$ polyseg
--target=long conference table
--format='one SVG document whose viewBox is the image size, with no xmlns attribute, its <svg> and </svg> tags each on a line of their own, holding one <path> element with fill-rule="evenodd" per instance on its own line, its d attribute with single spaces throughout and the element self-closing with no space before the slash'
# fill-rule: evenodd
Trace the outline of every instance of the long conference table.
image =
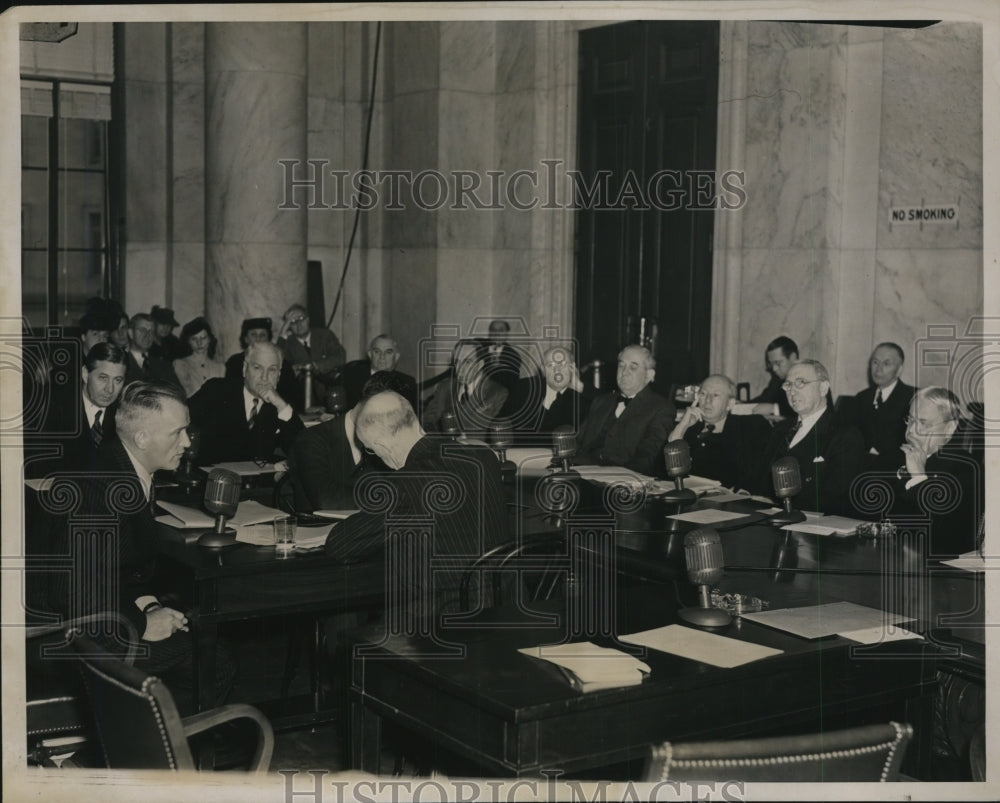
<svg viewBox="0 0 1000 803">
<path fill-rule="evenodd" d="M 676 509 L 651 498 L 608 511 L 606 496 L 584 482 L 578 509 L 558 518 L 533 508 L 531 485 L 521 479 L 516 494 L 521 538 L 564 532 L 567 554 L 554 557 L 572 579 L 553 600 L 489 608 L 442 623 L 434 633 L 399 634 L 356 651 L 352 682 L 352 767 L 376 773 L 387 732 L 404 733 L 417 743 L 433 746 L 463 771 L 498 776 L 538 776 L 546 772 L 575 773 L 643 759 L 653 743 L 812 732 L 891 719 L 911 722 L 917 734 L 903 771 L 915 778 L 926 777 L 931 748 L 933 705 L 940 670 L 955 670 L 982 683 L 984 669 L 983 575 L 943 565 L 922 553 L 923 538 L 903 532 L 879 539 L 825 536 L 777 530 L 751 505 L 739 502 L 715 506 L 748 514 L 720 527 L 725 567 L 719 590 L 765 600 L 771 610 L 846 601 L 907 616 L 901 625 L 924 638 L 863 644 L 835 634 L 811 640 L 741 618 L 712 633 L 781 650 L 779 654 L 729 669 L 649 649 L 641 657 L 653 670 L 639 685 L 582 692 L 575 690 L 557 667 L 518 652 L 519 648 L 585 640 L 629 650 L 617 637 L 679 622 L 678 610 L 696 600 L 684 568 L 683 536 L 693 525 L 669 524 L 665 516 Z"/>
</svg>

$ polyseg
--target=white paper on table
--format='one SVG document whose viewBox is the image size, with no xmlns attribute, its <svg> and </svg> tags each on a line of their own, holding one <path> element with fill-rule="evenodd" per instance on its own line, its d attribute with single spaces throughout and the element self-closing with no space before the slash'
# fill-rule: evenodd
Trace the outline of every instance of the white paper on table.
<svg viewBox="0 0 1000 803">
<path fill-rule="evenodd" d="M 648 674 L 651 670 L 649 666 L 635 657 L 614 648 L 601 647 L 588 642 L 577 642 L 566 644 L 520 648 L 518 652 L 536 658 L 548 661 L 569 670 L 581 681 L 586 683 L 619 680 L 624 683 L 639 682 L 642 673 Z"/>
<path fill-rule="evenodd" d="M 157 500 L 156 504 L 161 508 L 167 511 L 169 515 L 157 516 L 156 521 L 178 529 L 201 528 L 210 528 L 214 526 L 215 522 L 214 518 L 200 510 L 177 504 Z"/>
<path fill-rule="evenodd" d="M 257 524 L 238 526 L 234 528 L 236 532 L 235 537 L 236 541 L 257 546 L 274 546 L 273 524 L 269 523 L 267 524 Z"/>
<path fill-rule="evenodd" d="M 840 633 L 871 628 L 882 628 L 887 625 L 909 620 L 913 618 L 848 602 L 839 602 L 813 606 L 779 609 L 743 614 L 743 619 L 782 630 L 807 639 L 813 639 Z"/>
<path fill-rule="evenodd" d="M 779 507 L 775 507 L 771 507 L 759 510 L 758 512 L 764 515 L 771 515 L 777 513 L 782 512 L 783 509 Z"/>
<path fill-rule="evenodd" d="M 779 529 L 823 536 L 841 535 L 834 529 L 817 524 L 813 524 L 808 522 L 789 523 L 783 526 Z"/>
<path fill-rule="evenodd" d="M 942 562 L 943 565 L 947 565 L 967 571 L 976 572 L 984 572 L 987 567 L 987 559 L 977 551 L 972 551 L 961 555 L 956 558 Z M 993 565 L 1000 568 L 1000 561 L 994 560 Z"/>
<path fill-rule="evenodd" d="M 726 503 L 736 501 L 747 501 L 751 498 L 748 494 L 735 492 L 724 489 L 715 492 L 708 490 L 704 495 L 704 500 L 719 503 Z"/>
<path fill-rule="evenodd" d="M 672 654 L 723 668 L 731 668 L 782 653 L 782 650 L 742 641 L 680 625 L 675 624 L 619 637 L 622 642 L 640 645 L 658 651 Z"/>
<path fill-rule="evenodd" d="M 313 515 L 336 520 L 343 520 L 359 512 L 359 509 L 347 509 L 337 510 L 332 509 L 328 510 L 318 510 L 314 511 Z"/>
<path fill-rule="evenodd" d="M 881 627 L 873 627 L 837 633 L 842 637 L 865 644 L 875 644 L 893 641 L 919 639 L 924 638 L 919 634 L 896 627 L 885 628 Z"/>
<path fill-rule="evenodd" d="M 705 509 L 695 510 L 684 513 L 674 514 L 666 517 L 678 520 L 700 524 L 712 524 L 742 518 L 746 518 L 748 514 L 721 510 L 713 509 Z"/>
<path fill-rule="evenodd" d="M 256 476 L 273 473 L 277 470 L 275 464 L 267 463 L 262 466 L 253 461 L 233 461 L 229 462 L 222 462 L 209 466 L 203 467 L 207 470 L 218 468 L 231 471 L 242 477 L 249 476 Z"/>
<path fill-rule="evenodd" d="M 543 448 L 539 447 L 533 448 L 520 447 L 506 449 L 506 458 L 516 465 L 518 474 L 522 476 L 543 476 L 547 473 L 547 469 L 553 458 L 553 452 L 551 448 Z"/>
<path fill-rule="evenodd" d="M 832 529 L 839 534 L 847 535 L 854 534 L 858 527 L 869 523 L 865 521 L 853 518 L 835 515 L 826 515 L 821 518 L 819 522 L 822 526 Z"/>
<path fill-rule="evenodd" d="M 616 483 L 625 483 L 633 485 L 643 486 L 653 481 L 653 478 L 643 475 L 621 466 L 594 466 L 583 465 L 572 467 L 582 478 L 609 484 Z"/>
<path fill-rule="evenodd" d="M 25 479 L 24 484 L 28 487 L 37 492 L 49 491 L 54 481 L 54 477 L 48 476 L 48 477 L 33 479 Z"/>
<path fill-rule="evenodd" d="M 236 515 L 228 521 L 229 525 L 235 527 L 266 523 L 270 525 L 275 517 L 289 515 L 278 509 L 266 506 L 254 500 L 247 500 L 239 503 Z"/>
</svg>

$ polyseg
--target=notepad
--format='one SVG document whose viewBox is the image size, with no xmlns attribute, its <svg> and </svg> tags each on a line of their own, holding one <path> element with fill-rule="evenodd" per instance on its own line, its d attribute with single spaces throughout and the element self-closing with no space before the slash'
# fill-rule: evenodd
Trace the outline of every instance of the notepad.
<svg viewBox="0 0 1000 803">
<path fill-rule="evenodd" d="M 675 624 L 619 637 L 622 642 L 634 644 L 723 668 L 731 668 L 780 654 L 782 650 L 742 641 L 680 625 Z"/>
<path fill-rule="evenodd" d="M 608 688 L 624 687 L 640 684 L 645 676 L 651 671 L 648 665 L 634 657 L 614 648 L 601 647 L 589 642 L 579 642 L 567 644 L 522 648 L 517 651 L 531 657 L 547 661 L 560 667 L 575 689 L 585 692 Z"/>
<path fill-rule="evenodd" d="M 713 524 L 747 517 L 747 513 L 722 510 L 714 508 L 706 508 L 668 516 L 665 518 L 669 518 L 699 524 Z"/>
<path fill-rule="evenodd" d="M 642 486 L 653 482 L 653 478 L 620 466 L 594 466 L 583 465 L 572 467 L 582 478 L 592 481 L 610 484 L 626 484 Z"/>
<path fill-rule="evenodd" d="M 203 511 L 178 504 L 157 500 L 156 504 L 168 514 L 155 517 L 156 521 L 178 529 L 203 528 L 212 528 L 215 523 L 215 519 Z"/>
<path fill-rule="evenodd" d="M 913 618 L 847 602 L 836 602 L 822 605 L 780 609 L 743 614 L 743 620 L 752 621 L 808 639 L 814 639 L 842 633 L 870 628 L 880 628 L 886 625 L 907 621 Z"/>
<path fill-rule="evenodd" d="M 889 628 L 885 627 L 874 627 L 837 633 L 842 637 L 864 644 L 876 644 L 886 642 L 904 640 L 922 640 L 923 637 L 919 634 L 896 627 Z"/>
</svg>

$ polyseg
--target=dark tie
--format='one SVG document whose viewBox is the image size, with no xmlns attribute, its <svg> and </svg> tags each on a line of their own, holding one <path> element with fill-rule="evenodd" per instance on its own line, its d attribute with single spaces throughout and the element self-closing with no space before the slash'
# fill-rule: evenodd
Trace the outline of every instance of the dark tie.
<svg viewBox="0 0 1000 803">
<path fill-rule="evenodd" d="M 801 418 L 798 418 L 793 426 L 789 430 L 786 437 L 786 444 L 790 449 L 791 444 L 799 430 L 800 430 L 802 426 L 802 422 Z"/>
<path fill-rule="evenodd" d="M 91 429 L 91 436 L 95 446 L 100 446 L 103 436 L 103 430 L 101 418 L 104 409 L 98 409 L 95 414 L 93 423 Z"/>
<path fill-rule="evenodd" d="M 148 374 L 149 370 L 149 359 L 148 354 L 144 354 L 141 367 L 144 374 Z"/>
<path fill-rule="evenodd" d="M 308 343 L 303 342 L 303 347 L 308 361 L 311 362 L 311 351 L 310 347 Z"/>
<path fill-rule="evenodd" d="M 698 440 L 704 445 L 704 443 L 710 435 L 714 432 L 715 428 L 715 424 L 706 424 L 701 432 L 697 436 Z"/>
<path fill-rule="evenodd" d="M 875 396 L 873 405 L 875 410 L 877 411 L 883 402 L 882 390 L 879 388 Z"/>
<path fill-rule="evenodd" d="M 258 412 L 259 399 L 254 397 L 251 410 L 247 421 L 249 429 L 253 429 L 256 419 Z"/>
<path fill-rule="evenodd" d="M 468 402 L 469 396 L 468 390 L 467 386 L 464 385 L 459 397 L 459 404 L 464 405 Z"/>
<path fill-rule="evenodd" d="M 619 402 L 623 404 L 627 407 L 633 399 L 635 397 L 628 397 L 621 393 L 619 393 Z"/>
<path fill-rule="evenodd" d="M 149 490 L 149 506 L 151 514 L 155 517 L 156 513 L 156 496 L 154 483 L 152 479 L 151 480 Z"/>
</svg>

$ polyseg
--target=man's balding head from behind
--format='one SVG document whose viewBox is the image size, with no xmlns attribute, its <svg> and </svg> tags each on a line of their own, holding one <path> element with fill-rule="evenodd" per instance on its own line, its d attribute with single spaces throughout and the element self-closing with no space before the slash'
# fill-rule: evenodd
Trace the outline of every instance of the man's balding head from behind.
<svg viewBox="0 0 1000 803">
<path fill-rule="evenodd" d="M 389 467 L 395 469 L 402 468 L 413 445 L 425 435 L 411 404 L 401 395 L 393 391 L 384 391 L 371 396 L 360 403 L 355 422 L 355 434 L 364 446 L 378 456 Z"/>
</svg>

